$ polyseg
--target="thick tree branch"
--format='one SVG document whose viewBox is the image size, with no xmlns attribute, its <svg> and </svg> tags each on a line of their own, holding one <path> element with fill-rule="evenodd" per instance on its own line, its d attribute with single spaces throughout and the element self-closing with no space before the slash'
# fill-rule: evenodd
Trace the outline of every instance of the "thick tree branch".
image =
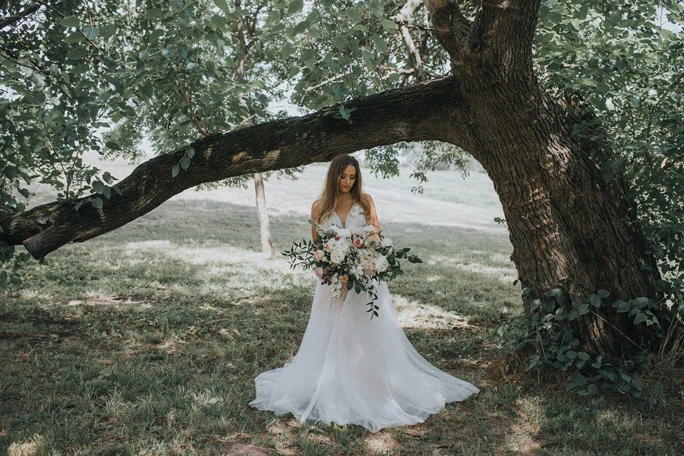
<svg viewBox="0 0 684 456">
<path fill-rule="evenodd" d="M 303 117 L 278 120 L 200 139 L 191 145 L 195 152 L 190 167 L 173 178 L 172 169 L 186 154 L 188 147 L 152 159 L 140 165 L 125 179 L 118 184 L 110 199 L 104 201 L 103 209 L 97 209 L 86 202 L 76 211 L 74 203 L 49 203 L 18 214 L 0 213 L 0 241 L 15 245 L 22 243 L 35 258 L 39 259 L 67 243 L 87 240 L 118 228 L 152 210 L 174 195 L 202 183 L 216 181 L 243 174 L 288 168 L 316 162 L 328 161 L 336 155 L 403 141 L 438 140 L 450 142 L 467 149 L 468 139 L 460 130 L 467 131 L 463 114 L 454 103 L 461 99 L 455 79 L 451 77 L 402 89 L 385 92 L 346 103 L 345 108 L 351 111 L 350 120 L 343 119 L 339 112 L 340 106 L 333 106 Z"/>
</svg>

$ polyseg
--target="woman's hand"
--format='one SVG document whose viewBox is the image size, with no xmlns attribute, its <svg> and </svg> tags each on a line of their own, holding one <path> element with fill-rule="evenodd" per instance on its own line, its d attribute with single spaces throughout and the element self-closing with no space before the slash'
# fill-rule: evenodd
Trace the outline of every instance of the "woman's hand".
<svg viewBox="0 0 684 456">
<path fill-rule="evenodd" d="M 348 276 L 346 275 L 340 278 L 341 287 L 340 290 L 339 297 L 341 304 L 345 300 L 348 293 L 347 283 L 348 281 Z"/>
</svg>

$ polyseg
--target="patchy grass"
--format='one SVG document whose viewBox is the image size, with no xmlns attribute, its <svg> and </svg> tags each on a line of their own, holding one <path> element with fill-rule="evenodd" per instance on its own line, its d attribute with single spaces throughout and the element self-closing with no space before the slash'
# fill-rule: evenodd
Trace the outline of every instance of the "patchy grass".
<svg viewBox="0 0 684 456">
<path fill-rule="evenodd" d="M 256 374 L 281 365 L 294 357 L 306 325 L 315 279 L 308 273 L 290 270 L 283 258 L 267 259 L 254 250 L 260 243 L 253 208 L 221 201 L 177 200 L 114 232 L 83 244 L 68 246 L 49 256 L 45 265 L 31 264 L 26 271 L 25 288 L 0 300 L 0 453 L 9 455 L 30 454 L 224 454 L 250 448 L 283 455 L 599 455 L 672 455 L 684 453 L 682 397 L 668 397 L 668 403 L 652 409 L 624 398 L 583 399 L 565 392 L 563 383 L 536 383 L 522 376 L 505 376 L 499 366 L 505 354 L 495 328 L 520 314 L 519 292 L 512 284 L 516 274 L 508 258 L 511 249 L 504 233 L 392 220 L 382 226 L 397 245 L 412 246 L 426 264 L 406 266 L 407 275 L 390 285 L 402 324 L 415 347 L 436 366 L 478 385 L 483 392 L 465 403 L 451 404 L 422 424 L 370 433 L 359 427 L 305 427 L 290 416 L 279 417 L 250 408 Z M 283 212 L 271 220 L 278 251 L 309 234 L 305 216 Z"/>
</svg>

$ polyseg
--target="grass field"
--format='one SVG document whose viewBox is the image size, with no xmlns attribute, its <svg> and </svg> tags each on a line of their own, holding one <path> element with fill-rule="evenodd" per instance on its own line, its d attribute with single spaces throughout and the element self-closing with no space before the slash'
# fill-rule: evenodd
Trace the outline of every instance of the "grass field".
<svg viewBox="0 0 684 456">
<path fill-rule="evenodd" d="M 290 270 L 283 257 L 268 259 L 258 253 L 259 237 L 251 190 L 228 189 L 183 193 L 153 212 L 116 231 L 82 244 L 67 246 L 48 256 L 46 264 L 31 263 L 26 270 L 23 290 L 0 298 L 0 455 L 86 454 L 137 455 L 235 454 L 330 455 L 684 455 L 684 391 L 666 391 L 667 402 L 651 408 L 626 397 L 582 398 L 566 392 L 564 382 L 511 374 L 504 367 L 507 350 L 499 335 L 501 327 L 517 317 L 521 307 L 506 229 L 491 220 L 502 213 L 485 175 L 474 174 L 464 182 L 457 173 L 437 172 L 421 197 L 408 192 L 412 184 L 404 177 L 382 182 L 366 175 L 367 191 L 374 196 L 384 231 L 399 245 L 411 246 L 426 263 L 405 266 L 406 275 L 390 285 L 403 327 L 414 346 L 433 364 L 480 387 L 482 393 L 468 402 L 452 404 L 420 425 L 390 429 L 373 434 L 358 427 L 305 427 L 289 416 L 280 417 L 250 408 L 256 374 L 280 366 L 294 356 L 306 325 L 315 280 L 310 273 Z M 298 181 L 268 181 L 267 188 L 275 246 L 278 251 L 309 235 L 308 210 L 321 188 L 325 166 L 309 166 Z"/>
</svg>

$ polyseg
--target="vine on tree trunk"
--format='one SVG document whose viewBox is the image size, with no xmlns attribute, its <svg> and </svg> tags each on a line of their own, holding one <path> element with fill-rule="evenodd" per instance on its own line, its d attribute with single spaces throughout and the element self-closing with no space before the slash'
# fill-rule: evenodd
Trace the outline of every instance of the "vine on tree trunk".
<svg viewBox="0 0 684 456">
<path fill-rule="evenodd" d="M 669 306 L 665 303 L 658 303 L 646 297 L 639 297 L 628 300 L 611 300 L 609 291 L 600 290 L 581 299 L 570 299 L 559 287 L 544 293 L 543 298 L 535 298 L 531 290 L 524 288 L 521 294 L 530 313 L 524 317 L 527 325 L 524 335 L 516 341 L 518 350 L 531 346 L 533 351 L 525 370 L 558 370 L 567 373 L 567 390 L 573 390 L 583 396 L 597 395 L 600 390 L 626 393 L 636 398 L 646 397 L 651 405 L 662 400 L 664 391 L 662 383 L 647 379 L 645 374 L 649 372 L 660 358 L 679 350 L 684 340 L 683 308 L 676 303 Z M 587 348 L 585 339 L 579 336 L 578 328 L 590 318 L 602 319 L 625 343 L 619 357 L 614 353 L 604 353 Z M 635 333 L 644 334 L 639 340 L 635 340 L 603 318 L 605 314 L 616 313 L 619 318 L 628 319 Z M 654 340 L 659 341 L 660 347 L 649 346 Z"/>
</svg>

